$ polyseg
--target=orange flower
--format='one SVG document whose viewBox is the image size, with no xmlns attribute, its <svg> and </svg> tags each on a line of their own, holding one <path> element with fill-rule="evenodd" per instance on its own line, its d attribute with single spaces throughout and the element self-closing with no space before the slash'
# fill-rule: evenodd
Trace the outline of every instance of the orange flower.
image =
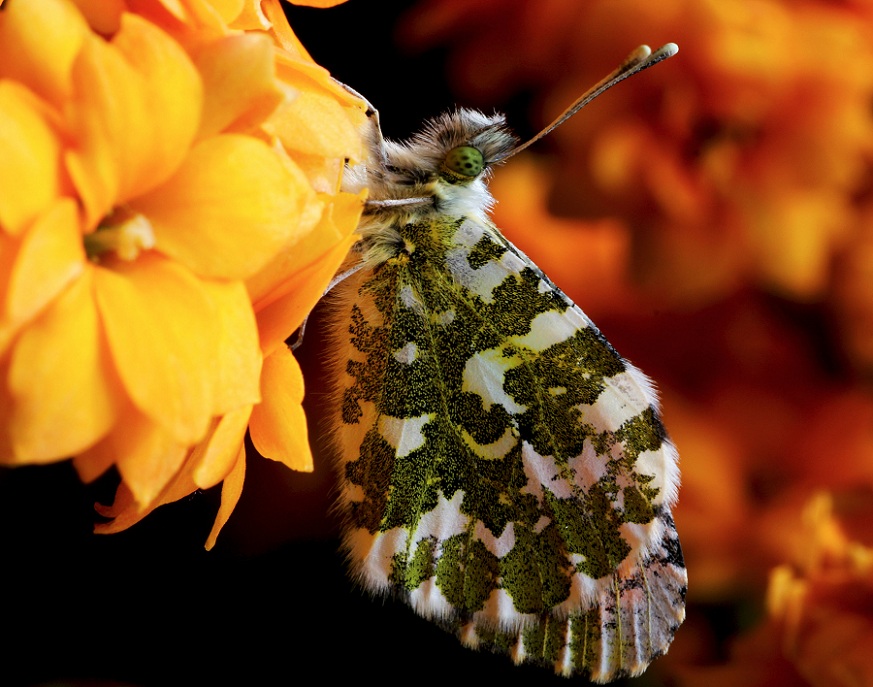
<svg viewBox="0 0 873 687">
<path fill-rule="evenodd" d="M 868 105 L 873 95 L 873 65 L 869 8 L 864 17 L 828 2 L 761 0 L 674 0 L 658 4 L 637 0 L 553 1 L 545 12 L 540 3 L 491 0 L 470 13 L 467 4 L 458 0 L 423 1 L 398 34 L 411 46 L 443 41 L 454 44 L 453 78 L 466 97 L 491 107 L 515 91 L 530 88 L 542 94 L 542 125 L 639 43 L 677 42 L 682 49 L 679 57 L 613 92 L 553 134 L 561 157 L 551 199 L 565 212 L 583 216 L 614 215 L 634 229 L 635 272 L 651 292 L 684 306 L 711 302 L 749 283 L 801 300 L 819 299 L 828 287 L 832 260 L 844 250 L 853 233 L 853 195 L 866 191 L 867 161 L 873 148 L 873 120 Z M 707 255 L 707 270 L 699 269 L 699 256 Z"/>
<path fill-rule="evenodd" d="M 243 437 L 251 416 L 253 442 L 263 454 L 298 469 L 311 469 L 299 367 L 282 341 L 298 327 L 343 258 L 362 206 L 360 199 L 337 192 L 343 161 L 360 157 L 360 105 L 304 54 L 285 48 L 290 33 L 277 3 L 139 1 L 102 3 L 39 0 L 13 4 L 0 15 L 0 156 L 5 160 L 0 176 L 0 261 L 1 265 L 0 364 L 6 383 L 0 392 L 0 443 L 7 464 L 57 461 L 72 456 L 82 479 L 91 480 L 115 464 L 122 480 L 114 505 L 101 511 L 114 520 L 97 531 L 115 531 L 130 525 L 158 506 L 223 481 L 222 504 L 209 546 L 238 499 L 244 473 Z M 298 139 L 303 124 L 322 127 L 321 145 Z M 274 34 L 231 29 L 232 22 L 251 23 L 255 17 L 262 29 L 277 24 Z"/>
<path fill-rule="evenodd" d="M 843 524 L 834 512 L 834 497 L 821 492 L 809 501 L 803 510 L 797 548 L 792 563 L 778 566 L 772 570 L 767 595 L 769 618 L 751 633 L 737 642 L 727 665 L 683 671 L 681 684 L 736 685 L 811 685 L 815 687 L 851 687 L 873 683 L 873 663 L 869 660 L 873 646 L 873 619 L 869 616 L 873 597 L 873 547 L 847 537 Z M 855 519 L 864 517 L 869 535 L 871 494 L 868 489 L 855 495 L 845 494 Z"/>
</svg>

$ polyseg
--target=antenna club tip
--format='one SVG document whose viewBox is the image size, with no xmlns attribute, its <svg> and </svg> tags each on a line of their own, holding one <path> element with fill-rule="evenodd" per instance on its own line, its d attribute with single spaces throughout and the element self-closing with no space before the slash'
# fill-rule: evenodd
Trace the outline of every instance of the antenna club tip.
<svg viewBox="0 0 873 687">
<path fill-rule="evenodd" d="M 656 52 L 656 54 L 662 55 L 665 59 L 673 56 L 678 53 L 679 47 L 676 43 L 668 42 L 659 48 Z"/>
</svg>

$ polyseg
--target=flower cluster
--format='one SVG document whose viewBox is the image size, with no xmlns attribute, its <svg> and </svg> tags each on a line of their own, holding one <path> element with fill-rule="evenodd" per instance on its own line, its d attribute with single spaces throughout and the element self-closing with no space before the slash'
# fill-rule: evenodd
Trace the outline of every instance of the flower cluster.
<svg viewBox="0 0 873 687">
<path fill-rule="evenodd" d="M 860 521 L 867 520 L 863 527 L 869 526 L 873 493 L 866 491 L 845 496 L 838 505 L 830 495 L 822 493 L 812 496 L 803 511 L 791 560 L 774 568 L 769 579 L 766 599 L 769 618 L 752 632 L 737 639 L 730 649 L 731 659 L 725 666 L 678 670 L 679 685 L 686 687 L 703 684 L 719 687 L 762 684 L 827 687 L 848 687 L 873 683 L 873 664 L 869 658 L 873 649 L 873 623 L 869 614 L 873 599 L 873 547 L 851 537 L 847 532 Z"/>
<path fill-rule="evenodd" d="M 313 469 L 304 418 L 302 373 L 284 341 L 301 324 L 348 251 L 363 199 L 338 191 L 345 160 L 360 159 L 363 106 L 310 58 L 291 31 L 277 0 L 119 0 L 99 4 L 82 0 L 31 0 L 7 3 L 0 13 L 0 377 L 0 459 L 10 466 L 72 459 L 81 477 L 91 481 L 114 465 L 121 479 L 114 504 L 102 512 L 112 520 L 98 529 L 107 533 L 128 527 L 158 506 L 223 482 L 220 510 L 208 542 L 210 547 L 240 496 L 245 470 L 243 439 L 247 430 L 260 454 L 299 470 Z"/>
<path fill-rule="evenodd" d="M 472 12 L 463 0 L 423 0 L 397 33 L 415 47 L 445 43 L 451 46 L 450 76 L 463 102 L 496 109 L 524 91 L 535 94 L 537 127 L 545 124 L 639 44 L 679 43 L 678 56 L 614 89 L 545 139 L 549 159 L 514 160 L 494 176 L 497 225 L 594 319 L 619 350 L 658 380 L 666 423 L 679 448 L 683 479 L 676 518 L 690 574 L 688 618 L 669 654 L 652 668 L 679 678 L 688 665 L 706 666 L 683 684 L 868 684 L 872 619 L 868 541 L 857 535 L 844 540 L 826 503 L 843 503 L 873 487 L 873 205 L 873 5 L 847 0 L 597 0 L 581 3 L 565 0 L 486 0 Z M 724 635 L 741 638 L 728 666 L 717 669 Z M 750 617 L 758 617 L 757 629 L 742 635 Z"/>
</svg>

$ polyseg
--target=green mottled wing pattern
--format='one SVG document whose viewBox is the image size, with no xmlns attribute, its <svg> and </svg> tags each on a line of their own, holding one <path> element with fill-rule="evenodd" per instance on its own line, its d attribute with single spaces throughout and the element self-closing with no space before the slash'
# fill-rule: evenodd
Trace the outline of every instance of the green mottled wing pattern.
<svg viewBox="0 0 873 687">
<path fill-rule="evenodd" d="M 393 252 L 349 278 L 338 287 L 337 376 L 337 452 L 340 457 L 341 505 L 346 521 L 344 541 L 355 575 L 369 590 L 402 595 L 418 613 L 446 625 L 467 645 L 506 652 L 515 660 L 549 664 L 562 674 L 584 674 L 599 682 L 642 672 L 653 657 L 665 652 L 684 615 L 686 573 L 670 511 L 678 488 L 677 456 L 660 422 L 655 395 L 646 377 L 619 356 L 585 315 L 486 221 L 476 217 L 433 214 L 398 227 L 403 240 Z"/>
</svg>

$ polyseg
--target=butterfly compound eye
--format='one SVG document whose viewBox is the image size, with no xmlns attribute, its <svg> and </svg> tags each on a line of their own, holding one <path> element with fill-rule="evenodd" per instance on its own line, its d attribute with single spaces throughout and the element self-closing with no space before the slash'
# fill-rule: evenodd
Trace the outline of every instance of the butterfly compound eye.
<svg viewBox="0 0 873 687">
<path fill-rule="evenodd" d="M 471 146 L 461 146 L 452 149 L 448 152 L 442 164 L 441 171 L 443 178 L 450 183 L 461 183 L 472 180 L 482 173 L 485 166 L 483 154 L 477 149 Z"/>
</svg>

